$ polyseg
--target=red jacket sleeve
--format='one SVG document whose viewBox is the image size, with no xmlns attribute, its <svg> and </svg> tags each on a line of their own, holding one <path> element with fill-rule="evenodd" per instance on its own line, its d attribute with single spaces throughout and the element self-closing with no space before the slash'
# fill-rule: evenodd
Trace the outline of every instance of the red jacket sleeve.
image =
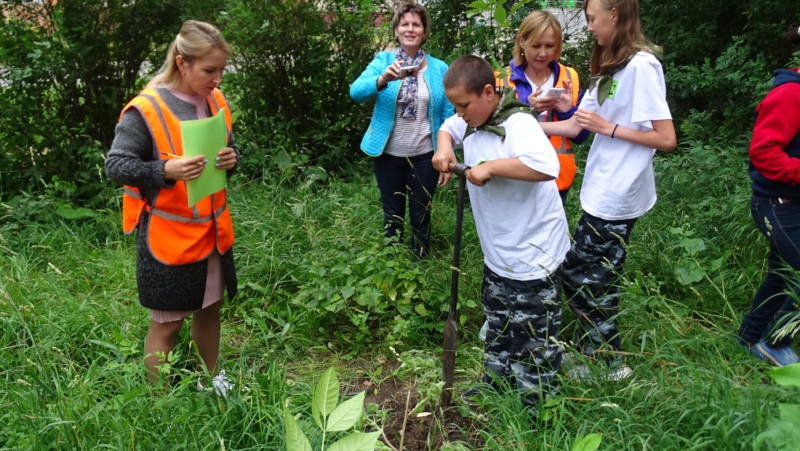
<svg viewBox="0 0 800 451">
<path fill-rule="evenodd" d="M 800 131 L 800 83 L 786 83 L 772 90 L 757 107 L 758 116 L 754 128 L 749 153 L 751 161 L 757 170 L 765 177 L 772 180 L 793 185 L 800 185 L 800 159 L 788 155 L 784 149 L 788 144 Z"/>
</svg>

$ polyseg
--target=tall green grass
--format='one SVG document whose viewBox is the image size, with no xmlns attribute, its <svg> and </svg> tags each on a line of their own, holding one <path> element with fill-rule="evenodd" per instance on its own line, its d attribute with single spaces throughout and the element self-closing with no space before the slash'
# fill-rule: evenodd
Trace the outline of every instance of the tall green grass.
<svg viewBox="0 0 800 451">
<path fill-rule="evenodd" d="M 141 361 L 149 314 L 138 305 L 135 286 L 134 240 L 119 233 L 117 211 L 98 211 L 97 217 L 68 220 L 55 215 L 55 208 L 40 208 L 35 221 L 20 203 L 5 201 L 0 225 L 0 444 L 0 449 L 223 449 L 283 449 L 281 415 L 284 399 L 292 395 L 292 406 L 306 409 L 310 400 L 308 383 L 333 364 L 346 377 L 369 365 L 360 361 L 391 360 L 390 344 L 398 350 L 423 349 L 438 355 L 449 287 L 455 194 L 453 186 L 438 191 L 433 211 L 433 249 L 431 257 L 416 264 L 401 250 L 383 252 L 379 193 L 371 176 L 355 172 L 350 178 L 308 183 L 236 179 L 231 185 L 231 203 L 237 235 L 236 252 L 242 294 L 223 308 L 222 365 L 241 387 L 224 401 L 194 388 L 199 377 L 187 332 L 180 336 L 168 380 L 154 389 L 145 382 Z M 602 450 L 751 449 L 768 416 L 776 415 L 776 403 L 790 400 L 797 394 L 772 384 L 764 373 L 768 366 L 756 361 L 733 344 L 733 336 L 765 271 L 766 244 L 753 225 L 748 213 L 748 183 L 742 145 L 716 149 L 693 143 L 676 155 L 656 158 L 660 202 L 634 228 L 624 278 L 623 311 L 619 318 L 633 378 L 622 382 L 587 384 L 562 375 L 560 395 L 544 408 L 552 419 L 531 421 L 515 396 L 489 394 L 481 408 L 454 407 L 473 420 L 463 433 L 485 449 L 569 449 L 580 435 L 603 433 Z M 336 273 L 335 267 L 368 268 L 352 261 L 374 258 L 420 283 L 409 302 L 425 306 L 426 317 L 417 313 L 375 312 L 362 324 L 347 313 L 360 308 L 354 300 L 340 312 L 308 307 L 310 294 L 324 281 L 340 291 L 349 281 Z M 476 338 L 482 319 L 479 298 L 482 258 L 470 212 L 466 213 L 459 313 L 463 315 L 457 364 L 460 390 L 468 389 L 481 374 L 482 345 Z M 700 237 L 706 247 L 693 256 L 707 276 L 688 285 L 680 284 L 675 269 L 688 258 L 680 240 Z M 570 197 L 568 216 L 573 225 L 579 216 L 578 189 Z M 564 338 L 575 327 L 566 313 Z M 364 338 L 364 324 L 375 333 L 371 341 Z"/>
</svg>

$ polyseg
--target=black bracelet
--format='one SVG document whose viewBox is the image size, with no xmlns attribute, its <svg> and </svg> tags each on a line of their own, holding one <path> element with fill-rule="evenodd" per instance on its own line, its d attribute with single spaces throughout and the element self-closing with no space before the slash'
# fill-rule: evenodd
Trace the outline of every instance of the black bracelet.
<svg viewBox="0 0 800 451">
<path fill-rule="evenodd" d="M 612 139 L 614 139 L 616 130 L 619 125 L 620 124 L 616 124 L 613 130 L 611 135 L 610 135 Z"/>
</svg>

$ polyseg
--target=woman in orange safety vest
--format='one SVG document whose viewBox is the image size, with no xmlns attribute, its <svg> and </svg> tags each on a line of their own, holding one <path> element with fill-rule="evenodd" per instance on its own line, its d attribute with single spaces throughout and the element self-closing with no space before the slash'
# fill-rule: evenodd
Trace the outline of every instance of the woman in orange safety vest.
<svg viewBox="0 0 800 451">
<path fill-rule="evenodd" d="M 523 21 L 518 32 L 513 49 L 513 58 L 508 67 L 496 74 L 498 87 L 515 86 L 519 100 L 532 106 L 539 114 L 539 122 L 553 122 L 569 119 L 576 110 L 581 94 L 579 78 L 575 70 L 558 62 L 562 51 L 562 26 L 553 14 L 543 11 L 535 11 L 527 16 Z M 549 136 L 551 142 L 558 155 L 561 170 L 556 182 L 563 204 L 566 204 L 567 195 L 576 175 L 576 164 L 570 140 L 560 136 Z M 560 96 L 546 96 L 550 88 L 564 88 Z M 588 132 L 573 139 L 577 143 L 582 143 L 588 136 Z"/>
<path fill-rule="evenodd" d="M 169 354 L 186 317 L 193 316 L 191 334 L 206 370 L 214 377 L 212 383 L 217 393 L 223 395 L 231 386 L 223 371 L 217 374 L 220 333 L 220 311 L 225 287 L 231 300 L 235 295 L 237 284 L 232 248 L 234 234 L 225 188 L 201 200 L 193 206 L 188 206 L 186 181 L 198 178 L 209 163 L 231 175 L 237 166 L 239 155 L 231 130 L 232 122 L 229 104 L 219 89 L 229 50 L 228 44 L 216 28 L 206 23 L 189 20 L 183 24 L 179 34 L 169 48 L 166 60 L 158 75 L 122 111 L 105 165 L 110 180 L 126 185 L 123 192 L 123 230 L 129 234 L 138 228 L 137 247 L 137 282 L 140 304 L 150 309 L 150 328 L 145 341 L 145 362 L 148 378 L 157 383 L 160 359 Z M 215 161 L 208 161 L 202 156 L 184 158 L 180 122 L 211 117 L 222 109 L 227 130 L 227 146 L 219 151 Z"/>
</svg>

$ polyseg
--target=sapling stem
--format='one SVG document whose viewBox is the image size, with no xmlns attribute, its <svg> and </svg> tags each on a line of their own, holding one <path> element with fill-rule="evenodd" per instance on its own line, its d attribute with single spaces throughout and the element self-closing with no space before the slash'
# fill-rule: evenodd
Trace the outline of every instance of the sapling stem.
<svg viewBox="0 0 800 451">
<path fill-rule="evenodd" d="M 406 403 L 405 406 L 403 424 L 401 432 L 401 437 L 398 451 L 402 451 L 406 429 L 407 422 L 409 414 L 409 406 L 411 394 L 412 390 L 414 389 L 416 384 L 410 386 L 408 390 Z"/>
</svg>

